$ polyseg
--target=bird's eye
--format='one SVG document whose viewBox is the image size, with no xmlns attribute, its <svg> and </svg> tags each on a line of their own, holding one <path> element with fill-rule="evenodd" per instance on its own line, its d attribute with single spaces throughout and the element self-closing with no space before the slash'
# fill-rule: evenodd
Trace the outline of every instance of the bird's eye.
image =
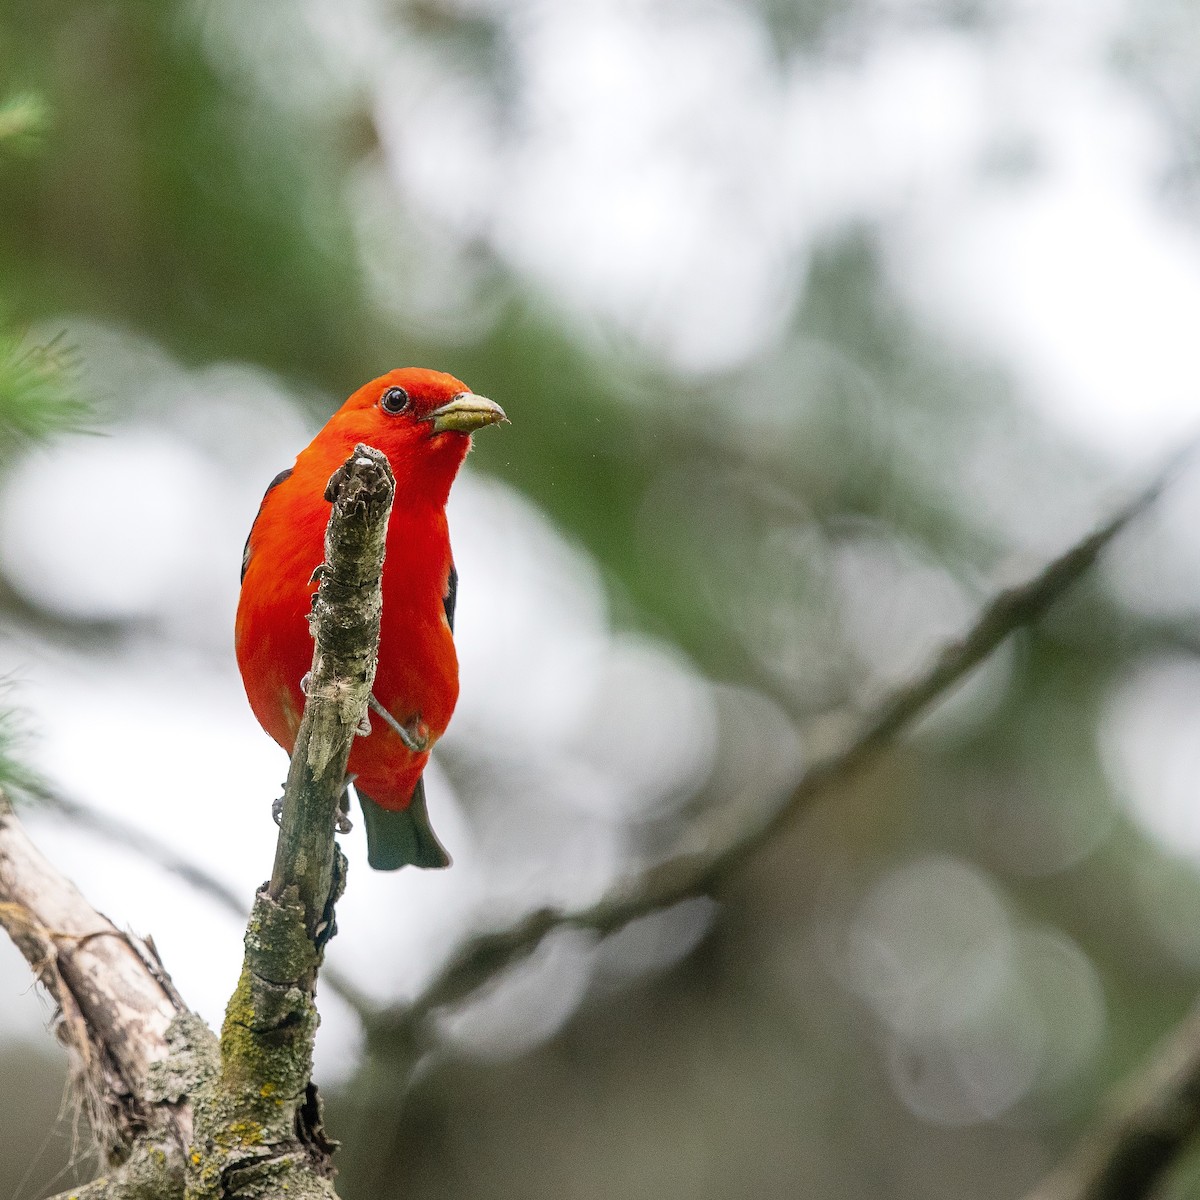
<svg viewBox="0 0 1200 1200">
<path fill-rule="evenodd" d="M 391 414 L 398 414 L 402 412 L 409 406 L 410 400 L 408 393 L 401 387 L 390 387 L 382 395 L 379 402 L 382 409 Z"/>
</svg>

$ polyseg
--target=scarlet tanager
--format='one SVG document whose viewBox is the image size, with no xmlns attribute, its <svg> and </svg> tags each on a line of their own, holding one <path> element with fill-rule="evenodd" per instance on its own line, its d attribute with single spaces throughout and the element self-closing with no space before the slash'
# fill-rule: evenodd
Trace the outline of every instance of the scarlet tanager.
<svg viewBox="0 0 1200 1200">
<path fill-rule="evenodd" d="M 404 866 L 443 867 L 451 861 L 429 825 L 422 776 L 431 748 L 448 726 L 458 695 L 458 667 L 453 638 L 457 577 L 451 554 L 445 508 L 451 485 L 469 449 L 472 431 L 507 419 L 501 408 L 448 374 L 407 367 L 390 372 L 355 391 L 288 468 L 269 484 L 245 545 L 235 636 L 237 659 L 251 708 L 267 733 L 290 754 L 293 748 L 304 704 L 302 681 L 311 666 L 313 645 L 307 620 L 331 504 L 324 498 L 328 480 L 360 441 L 381 450 L 389 459 L 397 484 L 389 523 L 382 580 L 383 607 L 377 671 L 368 715 L 371 731 L 355 739 L 348 766 L 364 814 L 370 865 L 386 871 Z"/>
</svg>

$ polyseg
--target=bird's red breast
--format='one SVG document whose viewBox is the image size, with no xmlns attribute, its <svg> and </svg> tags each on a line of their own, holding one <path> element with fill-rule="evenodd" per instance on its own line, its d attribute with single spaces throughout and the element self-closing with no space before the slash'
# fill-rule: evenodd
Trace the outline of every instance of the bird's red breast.
<svg viewBox="0 0 1200 1200">
<path fill-rule="evenodd" d="M 455 579 L 445 511 L 450 487 L 469 448 L 471 430 L 504 419 L 499 407 L 471 394 L 461 381 L 440 372 L 410 368 L 392 371 L 355 392 L 266 492 L 246 545 L 235 635 L 237 659 L 251 707 L 265 730 L 290 754 L 305 701 L 299 684 L 311 665 L 313 645 L 307 620 L 331 504 L 323 498 L 329 478 L 361 441 L 386 454 L 397 482 L 388 532 L 382 582 L 383 608 L 374 698 L 402 724 L 419 720 L 428 729 L 428 748 L 415 754 L 380 717 L 372 714 L 372 733 L 356 738 L 348 764 L 359 788 L 384 809 L 401 810 L 409 805 L 433 745 L 446 729 L 458 696 L 458 668 L 452 632 Z"/>
</svg>

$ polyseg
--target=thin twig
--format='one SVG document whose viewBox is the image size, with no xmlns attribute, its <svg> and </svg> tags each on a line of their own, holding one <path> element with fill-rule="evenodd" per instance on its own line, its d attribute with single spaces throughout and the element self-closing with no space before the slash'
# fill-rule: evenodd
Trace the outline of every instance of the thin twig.
<svg viewBox="0 0 1200 1200">
<path fill-rule="evenodd" d="M 526 958 L 550 932 L 569 927 L 604 935 L 691 897 L 712 893 L 818 798 L 858 776 L 923 715 L 1015 631 L 1033 624 L 1093 565 L 1102 551 L 1129 523 L 1153 503 L 1194 446 L 1190 445 L 1171 459 L 1150 486 L 1024 584 L 1001 592 L 985 608 L 965 638 L 946 647 L 927 671 L 889 695 L 866 721 L 860 733 L 842 750 L 805 770 L 782 805 L 761 823 L 741 833 L 716 852 L 678 855 L 618 887 L 597 903 L 582 909 L 546 908 L 533 912 L 506 929 L 479 934 L 467 940 L 419 996 L 409 1003 L 388 1008 L 369 1026 L 374 1044 L 410 1044 L 424 1018 L 434 1009 L 461 1001 L 510 966 Z"/>
</svg>

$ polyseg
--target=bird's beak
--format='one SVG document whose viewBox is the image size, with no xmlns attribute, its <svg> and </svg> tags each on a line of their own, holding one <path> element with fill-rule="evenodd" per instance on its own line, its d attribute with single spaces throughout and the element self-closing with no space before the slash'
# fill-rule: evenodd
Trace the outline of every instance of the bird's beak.
<svg viewBox="0 0 1200 1200">
<path fill-rule="evenodd" d="M 467 392 L 456 394 L 448 403 L 432 411 L 427 418 L 432 424 L 434 434 L 451 431 L 469 434 L 486 426 L 507 421 L 506 415 L 501 407 L 492 400 Z"/>
</svg>

